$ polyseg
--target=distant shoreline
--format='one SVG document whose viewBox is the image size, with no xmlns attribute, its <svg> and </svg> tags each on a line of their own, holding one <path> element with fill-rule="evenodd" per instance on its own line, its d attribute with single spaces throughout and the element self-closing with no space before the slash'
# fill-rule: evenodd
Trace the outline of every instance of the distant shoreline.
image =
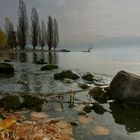
<svg viewBox="0 0 140 140">
<path fill-rule="evenodd" d="M 66 49 L 56 50 L 50 50 L 52 51 L 47 50 L 35 49 L 37 50 L 29 49 L 23 49 L 25 50 L 17 49 L 0 49 L 0 52 L 71 52 L 71 51 Z"/>
</svg>

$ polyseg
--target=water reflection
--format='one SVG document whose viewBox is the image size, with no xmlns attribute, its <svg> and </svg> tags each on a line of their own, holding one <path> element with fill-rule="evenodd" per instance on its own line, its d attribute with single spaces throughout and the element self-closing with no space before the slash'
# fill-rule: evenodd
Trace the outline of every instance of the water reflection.
<svg viewBox="0 0 140 140">
<path fill-rule="evenodd" d="M 129 106 L 125 104 L 122 104 L 117 102 L 108 103 L 110 104 L 110 110 L 112 111 L 112 115 L 116 123 L 120 124 L 125 126 L 127 132 L 132 133 L 132 132 L 136 132 L 140 131 L 140 110 L 136 109 L 135 107 Z"/>
<path fill-rule="evenodd" d="M 55 51 L 53 52 L 48 52 L 47 57 L 48 63 L 51 64 L 58 64 L 58 55 Z"/>
<path fill-rule="evenodd" d="M 36 63 L 38 60 L 38 56 L 36 52 L 33 52 L 33 63 Z"/>
<path fill-rule="evenodd" d="M 19 61 L 22 62 L 27 62 L 27 53 L 25 52 L 20 52 L 19 55 Z"/>
</svg>

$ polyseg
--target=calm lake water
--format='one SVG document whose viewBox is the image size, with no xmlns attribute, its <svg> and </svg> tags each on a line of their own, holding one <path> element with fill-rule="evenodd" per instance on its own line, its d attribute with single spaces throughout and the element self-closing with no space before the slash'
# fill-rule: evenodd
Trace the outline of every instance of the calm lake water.
<svg viewBox="0 0 140 140">
<path fill-rule="evenodd" d="M 11 59 L 15 69 L 15 74 L 13 77 L 5 78 L 0 78 L 0 90 L 2 91 L 13 92 L 42 93 L 50 93 L 61 92 L 80 89 L 78 86 L 78 82 L 86 82 L 81 79 L 74 81 L 70 84 L 69 84 L 64 81 L 56 81 L 53 79 L 54 73 L 69 69 L 74 70 L 81 75 L 86 72 L 91 72 L 102 78 L 106 83 L 109 83 L 118 71 L 123 70 L 136 74 L 140 75 L 140 54 L 140 47 L 133 47 L 125 48 L 127 47 L 118 48 L 95 48 L 90 52 L 71 52 L 67 53 L 59 52 L 12 52 L 10 53 L 0 52 L 0 57 L 1 61 L 5 59 Z M 74 135 L 77 140 L 120 140 L 139 140 L 140 134 L 140 111 L 138 110 L 123 107 L 122 105 L 113 102 L 109 103 L 102 104 L 108 111 L 101 115 L 96 113 L 93 111 L 89 114 L 94 117 L 94 121 L 89 124 L 84 125 L 82 124 L 74 128 Z M 75 109 L 67 107 L 69 105 L 65 105 L 63 112 L 49 112 L 56 116 L 65 116 L 65 118 L 74 121 L 78 118 Z M 59 69 L 52 71 L 40 71 L 41 66 L 34 63 L 39 60 L 44 58 L 46 62 L 59 65 Z M 97 136 L 92 133 L 92 130 L 98 126 L 106 127 L 110 131 L 109 135 L 103 136 Z M 76 96 L 81 100 L 88 101 L 87 94 L 83 93 Z M 20 81 L 26 81 L 28 84 L 24 84 Z M 52 104 L 57 107 L 59 105 Z"/>
</svg>

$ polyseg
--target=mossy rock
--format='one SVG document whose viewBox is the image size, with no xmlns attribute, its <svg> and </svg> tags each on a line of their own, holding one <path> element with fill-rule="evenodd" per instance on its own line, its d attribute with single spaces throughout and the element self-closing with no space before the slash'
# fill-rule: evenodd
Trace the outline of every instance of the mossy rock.
<svg viewBox="0 0 140 140">
<path fill-rule="evenodd" d="M 9 75 L 10 74 L 14 74 L 14 68 L 11 64 L 7 63 L 0 63 L 0 74 L 8 74 Z"/>
<path fill-rule="evenodd" d="M 43 104 L 42 98 L 41 100 L 39 97 L 38 97 L 30 95 L 26 95 L 25 97 L 24 95 L 24 101 L 23 106 L 27 108 L 31 108 L 39 106 L 42 104 Z"/>
<path fill-rule="evenodd" d="M 21 109 L 24 101 L 24 98 L 21 97 L 16 95 L 8 95 L 4 97 L 0 100 L 0 105 L 8 109 Z"/>
<path fill-rule="evenodd" d="M 93 80 L 94 75 L 93 74 L 88 72 L 88 73 L 83 74 L 82 77 L 83 79 L 89 81 L 93 81 L 94 79 Z"/>
<path fill-rule="evenodd" d="M 44 70 L 49 70 L 58 69 L 58 66 L 57 65 L 47 64 L 49 65 L 42 66 L 41 68 L 42 72 Z"/>
<path fill-rule="evenodd" d="M 63 71 L 59 73 L 55 74 L 54 75 L 54 79 L 57 80 L 62 80 L 66 78 L 70 79 L 75 80 L 80 78 L 80 76 L 74 72 L 70 70 L 65 70 L 67 71 Z"/>
<path fill-rule="evenodd" d="M 89 95 L 95 99 L 97 101 L 101 103 L 106 103 L 107 101 L 110 97 L 110 93 L 105 90 L 104 88 L 100 87 L 95 87 L 89 91 Z"/>
</svg>

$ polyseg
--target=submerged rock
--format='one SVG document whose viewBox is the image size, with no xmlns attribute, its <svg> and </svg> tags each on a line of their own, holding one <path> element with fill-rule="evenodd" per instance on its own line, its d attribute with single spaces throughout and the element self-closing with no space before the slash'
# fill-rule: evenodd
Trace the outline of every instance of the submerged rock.
<svg viewBox="0 0 140 140">
<path fill-rule="evenodd" d="M 140 76 L 135 75 L 130 73 L 128 73 L 124 71 L 120 71 L 113 79 L 111 83 L 110 84 L 110 90 L 113 98 L 117 100 L 123 101 L 124 102 L 132 104 L 136 104 L 140 105 Z"/>
<path fill-rule="evenodd" d="M 0 105 L 8 109 L 19 109 L 23 107 L 24 98 L 21 97 L 16 95 L 8 95 L 6 96 L 1 99 L 0 100 Z"/>
<path fill-rule="evenodd" d="M 46 63 L 44 59 L 40 59 L 39 61 L 35 62 L 35 63 L 39 65 L 43 64 L 47 64 L 47 61 Z"/>
<path fill-rule="evenodd" d="M 30 95 L 25 95 L 24 97 L 24 101 L 23 106 L 27 108 L 37 107 L 38 105 L 38 107 L 43 104 L 43 100 L 38 97 Z"/>
<path fill-rule="evenodd" d="M 83 79 L 89 81 L 93 81 L 94 79 L 93 80 L 94 75 L 93 74 L 88 72 L 89 73 L 85 73 L 82 77 Z"/>
<path fill-rule="evenodd" d="M 7 63 L 0 63 L 0 74 L 14 74 L 14 68 L 11 64 Z"/>
<path fill-rule="evenodd" d="M 49 64 L 48 65 L 42 66 L 41 68 L 42 72 L 44 70 L 49 70 L 58 69 L 58 66 L 57 65 Z"/>
<path fill-rule="evenodd" d="M 103 103 L 108 102 L 106 101 L 110 98 L 110 94 L 106 89 L 105 91 L 106 88 L 99 87 L 95 87 L 89 91 L 89 95 L 95 99 L 97 101 L 101 103 Z"/>
<path fill-rule="evenodd" d="M 55 74 L 54 75 L 54 79 L 57 80 L 62 80 L 66 78 L 70 79 L 75 80 L 80 78 L 80 76 L 74 72 L 70 70 L 65 70 L 67 71 L 63 71 L 59 73 Z"/>
</svg>

